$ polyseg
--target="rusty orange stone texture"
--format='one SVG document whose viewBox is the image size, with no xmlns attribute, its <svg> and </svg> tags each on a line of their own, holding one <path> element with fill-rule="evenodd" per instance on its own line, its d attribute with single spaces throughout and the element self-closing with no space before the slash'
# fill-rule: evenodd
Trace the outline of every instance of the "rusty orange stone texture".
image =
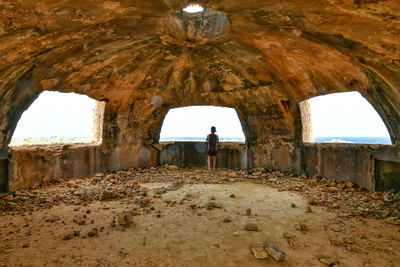
<svg viewBox="0 0 400 267">
<path fill-rule="evenodd" d="M 400 170 L 400 2 L 396 0 L 367 1 L 303 0 L 284 1 L 206 0 L 196 1 L 205 9 L 198 13 L 189 13 L 181 10 L 193 1 L 184 0 L 90 1 L 30 1 L 0 1 L 0 191 L 12 191 L 61 178 L 81 177 L 103 172 L 170 164 L 182 167 L 191 166 L 206 167 L 206 162 L 192 144 L 159 144 L 159 136 L 164 117 L 171 108 L 195 105 L 209 105 L 231 107 L 237 111 L 246 139 L 246 144 L 228 144 L 221 149 L 219 167 L 240 168 L 261 167 L 354 183 L 369 190 L 400 188 L 400 183 L 397 174 Z M 41 93 L 46 90 L 84 94 L 98 101 L 95 132 L 96 144 L 34 146 L 10 149 L 8 145 L 21 115 Z M 311 134 L 308 104 L 298 104 L 315 96 L 346 91 L 357 91 L 372 104 L 384 122 L 390 134 L 392 145 L 319 144 L 309 142 Z M 155 96 L 162 101 L 160 105 L 152 105 Z"/>
</svg>

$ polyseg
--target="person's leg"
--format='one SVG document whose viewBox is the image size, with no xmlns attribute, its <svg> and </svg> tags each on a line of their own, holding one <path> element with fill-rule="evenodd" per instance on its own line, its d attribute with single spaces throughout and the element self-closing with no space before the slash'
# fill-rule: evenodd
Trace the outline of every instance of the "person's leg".
<svg viewBox="0 0 400 267">
<path fill-rule="evenodd" d="M 211 157 L 213 158 L 213 169 L 217 168 L 216 167 L 216 156 Z"/>
<path fill-rule="evenodd" d="M 211 161 L 210 163 L 211 158 L 212 157 L 208 156 L 208 169 L 212 168 L 211 167 Z"/>
</svg>

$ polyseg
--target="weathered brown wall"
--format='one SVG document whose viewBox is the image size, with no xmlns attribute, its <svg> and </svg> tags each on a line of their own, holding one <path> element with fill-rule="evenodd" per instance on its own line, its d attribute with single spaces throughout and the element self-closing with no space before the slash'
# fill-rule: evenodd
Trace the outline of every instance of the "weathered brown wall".
<svg viewBox="0 0 400 267">
<path fill-rule="evenodd" d="M 6 192 L 8 189 L 8 159 L 0 159 L 0 193 L 2 192 Z"/>
<path fill-rule="evenodd" d="M 206 142 L 168 142 L 160 145 L 161 151 L 160 150 L 159 162 L 161 165 L 168 164 L 175 165 L 179 167 L 194 167 L 207 168 L 207 161 Z M 219 144 L 217 159 L 217 168 L 248 168 L 247 145 L 243 143 L 232 143 L 224 142 Z"/>
</svg>

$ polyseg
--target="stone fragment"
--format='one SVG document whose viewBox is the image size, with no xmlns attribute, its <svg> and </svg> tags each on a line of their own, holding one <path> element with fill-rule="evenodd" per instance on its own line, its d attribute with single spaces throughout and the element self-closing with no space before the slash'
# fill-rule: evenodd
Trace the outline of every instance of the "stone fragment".
<svg viewBox="0 0 400 267">
<path fill-rule="evenodd" d="M 306 211 L 307 213 L 311 213 L 312 212 L 312 208 L 309 206 L 308 206 Z"/>
<path fill-rule="evenodd" d="M 235 198 L 236 197 L 235 194 L 232 193 L 230 196 L 230 198 Z"/>
<path fill-rule="evenodd" d="M 148 181 L 146 177 L 142 177 L 140 180 L 141 183 L 147 183 Z"/>
<path fill-rule="evenodd" d="M 222 205 L 215 202 L 210 201 L 210 203 L 209 201 L 206 205 L 206 209 L 208 210 L 212 210 L 214 208 L 222 208 Z"/>
<path fill-rule="evenodd" d="M 335 186 L 340 189 L 345 189 L 346 185 L 347 184 L 341 183 L 339 183 Z"/>
<path fill-rule="evenodd" d="M 329 257 L 325 257 L 326 256 L 322 257 L 319 257 L 319 261 L 324 264 L 331 267 L 335 266 L 339 264 L 339 261 Z"/>
<path fill-rule="evenodd" d="M 178 170 L 179 168 L 177 166 L 173 165 L 168 165 L 167 169 L 168 167 L 168 170 L 175 171 L 173 170 Z"/>
<path fill-rule="evenodd" d="M 237 176 L 236 172 L 230 172 L 226 175 L 230 178 L 237 178 Z"/>
<path fill-rule="evenodd" d="M 299 224 L 301 225 L 296 225 L 296 229 L 300 231 L 308 231 L 308 228 L 306 224 Z"/>
<path fill-rule="evenodd" d="M 227 217 L 226 216 L 223 220 L 223 222 L 228 223 L 226 222 L 231 222 L 231 218 Z"/>
<path fill-rule="evenodd" d="M 75 228 L 74 230 L 73 228 L 73 235 L 75 236 L 79 236 L 81 231 L 79 228 Z"/>
<path fill-rule="evenodd" d="M 321 202 L 317 199 L 314 198 L 310 200 L 307 202 L 311 205 L 317 205 Z"/>
<path fill-rule="evenodd" d="M 246 210 L 246 215 L 249 216 L 251 215 L 251 209 L 249 208 L 247 209 Z"/>
<path fill-rule="evenodd" d="M 69 240 L 73 238 L 73 235 L 69 233 L 69 234 L 64 235 L 63 240 Z"/>
<path fill-rule="evenodd" d="M 296 206 L 293 202 L 291 205 L 292 208 L 295 208 Z"/>
<path fill-rule="evenodd" d="M 236 231 L 232 234 L 235 236 L 239 236 L 240 235 L 240 231 Z"/>
<path fill-rule="evenodd" d="M 354 184 L 353 183 L 349 181 L 349 182 L 346 183 L 346 187 L 349 188 L 353 188 L 354 186 Z"/>
<path fill-rule="evenodd" d="M 97 228 L 93 228 L 92 230 L 88 232 L 88 237 L 93 237 L 98 235 L 98 231 Z"/>
<path fill-rule="evenodd" d="M 252 223 L 249 223 L 245 225 L 244 230 L 249 231 L 258 231 L 258 227 L 257 225 Z"/>
<path fill-rule="evenodd" d="M 268 254 L 267 253 L 264 249 L 263 247 L 251 247 L 251 250 L 253 254 L 256 259 L 260 259 L 260 260 L 268 258 Z"/>
<path fill-rule="evenodd" d="M 100 201 L 104 201 L 110 199 L 112 196 L 112 192 L 107 190 L 108 189 L 105 189 L 101 191 L 99 195 L 99 199 Z"/>
<path fill-rule="evenodd" d="M 278 246 L 273 243 L 269 242 L 266 246 L 266 251 L 268 255 L 278 261 L 285 261 L 286 259 L 286 253 L 281 250 Z"/>
<path fill-rule="evenodd" d="M 123 227 L 128 227 L 132 222 L 132 215 L 128 212 L 123 212 L 119 214 L 117 220 L 119 225 Z"/>
</svg>

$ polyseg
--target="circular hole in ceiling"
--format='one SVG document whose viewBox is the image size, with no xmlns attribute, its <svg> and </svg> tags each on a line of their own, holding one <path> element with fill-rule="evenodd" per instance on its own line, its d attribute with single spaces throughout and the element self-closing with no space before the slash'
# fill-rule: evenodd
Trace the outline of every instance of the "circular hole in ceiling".
<svg viewBox="0 0 400 267">
<path fill-rule="evenodd" d="M 194 13 L 201 12 L 205 9 L 203 7 L 198 4 L 194 5 L 190 5 L 182 9 L 184 11 L 188 13 Z"/>
<path fill-rule="evenodd" d="M 180 10 L 171 13 L 165 20 L 166 29 L 169 34 L 176 39 L 181 40 L 201 43 L 206 41 L 215 39 L 225 34 L 229 29 L 230 25 L 229 20 L 226 15 L 219 11 L 196 4 L 197 5 L 190 5 Z"/>
</svg>

